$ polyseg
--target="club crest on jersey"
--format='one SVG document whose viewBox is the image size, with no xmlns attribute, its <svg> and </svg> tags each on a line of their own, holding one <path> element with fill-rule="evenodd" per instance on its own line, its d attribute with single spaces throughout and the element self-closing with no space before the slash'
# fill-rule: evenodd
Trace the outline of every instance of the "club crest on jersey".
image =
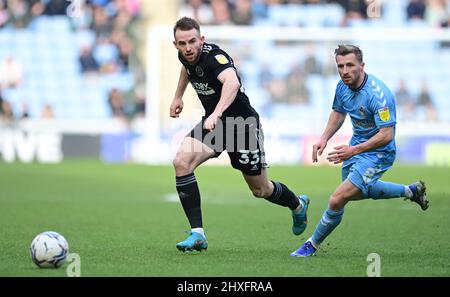
<svg viewBox="0 0 450 297">
<path fill-rule="evenodd" d="M 361 116 L 365 116 L 365 111 L 363 106 L 362 105 L 359 109 L 359 113 Z"/>
<path fill-rule="evenodd" d="M 203 77 L 204 73 L 203 69 L 199 66 L 196 66 L 195 70 L 198 77 Z"/>
<path fill-rule="evenodd" d="M 220 54 L 218 55 L 215 56 L 215 57 L 217 61 L 221 64 L 226 64 L 230 62 L 228 60 L 224 55 Z"/>
<path fill-rule="evenodd" d="M 384 122 L 386 122 L 390 120 L 390 112 L 388 107 L 384 107 L 384 108 L 378 110 L 378 115 L 379 113 L 380 119 Z"/>
</svg>

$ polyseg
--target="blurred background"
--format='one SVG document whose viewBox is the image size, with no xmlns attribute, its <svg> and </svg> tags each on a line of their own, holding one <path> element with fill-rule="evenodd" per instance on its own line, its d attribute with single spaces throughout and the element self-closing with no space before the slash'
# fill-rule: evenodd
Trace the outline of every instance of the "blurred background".
<svg viewBox="0 0 450 297">
<path fill-rule="evenodd" d="M 190 86 L 185 95 L 185 109 L 180 119 L 171 119 L 167 114 L 176 88 L 180 67 L 173 41 L 172 27 L 180 16 L 192 16 L 200 22 L 207 42 L 216 43 L 233 57 L 250 101 L 261 115 L 268 161 L 272 164 L 310 164 L 311 147 L 322 132 L 330 112 L 335 89 L 338 79 L 333 52 L 339 43 L 350 43 L 360 46 L 363 51 L 367 71 L 384 81 L 397 97 L 397 160 L 401 163 L 425 165 L 450 166 L 450 34 L 450 0 L 291 0 L 71 0 L 0 0 L 0 159 L 6 162 L 34 162 L 53 163 L 72 158 L 98 159 L 108 163 L 170 164 L 180 141 L 199 119 L 204 111 Z M 350 120 L 328 146 L 347 142 L 351 134 Z M 224 155 L 210 163 L 228 163 Z"/>
</svg>

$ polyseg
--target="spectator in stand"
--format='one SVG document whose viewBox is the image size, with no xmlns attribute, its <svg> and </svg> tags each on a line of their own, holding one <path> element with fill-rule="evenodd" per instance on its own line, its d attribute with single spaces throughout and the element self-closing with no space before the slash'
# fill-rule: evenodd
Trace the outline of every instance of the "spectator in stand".
<svg viewBox="0 0 450 297">
<path fill-rule="evenodd" d="M 43 108 L 41 114 L 41 118 L 44 119 L 53 119 L 54 117 L 54 112 L 52 106 L 48 103 L 46 103 Z"/>
<path fill-rule="evenodd" d="M 97 38 L 100 36 L 106 36 L 110 34 L 112 30 L 112 24 L 104 8 L 100 6 L 94 6 L 93 11 L 93 20 L 91 25 L 91 29 L 95 32 Z"/>
<path fill-rule="evenodd" d="M 211 9 L 210 5 L 206 4 L 204 0 L 186 0 L 184 4 L 181 5 L 179 16 L 181 17 L 186 16 L 191 17 L 195 19 L 201 23 L 199 24 L 209 24 L 214 22 L 214 16 Z"/>
<path fill-rule="evenodd" d="M 125 99 L 123 94 L 119 90 L 114 88 L 115 89 L 112 89 L 109 95 L 108 101 L 111 111 L 113 117 L 125 118 L 126 117 L 125 110 Z"/>
<path fill-rule="evenodd" d="M 97 43 L 93 51 L 93 55 L 95 59 L 99 63 L 100 67 L 100 73 L 116 73 L 119 68 L 118 62 L 119 52 L 117 46 L 111 42 L 108 36 L 101 36 L 97 39 Z"/>
<path fill-rule="evenodd" d="M 307 45 L 306 50 L 306 57 L 304 63 L 304 71 L 305 75 L 315 74 L 319 74 L 322 72 L 320 63 L 319 62 L 316 56 L 316 49 L 314 44 L 312 43 L 311 43 Z"/>
<path fill-rule="evenodd" d="M 20 85 L 23 78 L 23 74 L 22 65 L 15 57 L 11 56 L 7 56 L 0 65 L 0 88 L 15 88 Z"/>
<path fill-rule="evenodd" d="M 398 114 L 400 119 L 405 120 L 413 120 L 415 115 L 415 103 L 413 98 L 404 81 L 405 80 L 399 80 L 397 88 L 395 91 L 395 98 L 398 108 L 399 106 L 399 110 Z"/>
<path fill-rule="evenodd" d="M 310 104 L 310 93 L 305 83 L 305 74 L 303 70 L 299 64 L 295 64 L 292 68 L 287 78 L 286 86 L 287 92 L 287 96 L 286 101 L 290 104 Z"/>
<path fill-rule="evenodd" d="M 427 3 L 425 14 L 425 19 L 428 25 L 432 27 L 439 27 L 442 22 L 446 20 L 448 16 L 447 9 L 447 1 L 445 0 L 428 0 Z"/>
<path fill-rule="evenodd" d="M 10 123 L 14 121 L 14 117 L 13 110 L 11 103 L 9 101 L 2 99 L 0 102 L 1 106 L 0 107 L 0 120 L 4 123 Z"/>
<path fill-rule="evenodd" d="M 142 118 L 145 116 L 146 112 L 146 101 L 145 90 L 141 87 L 136 87 L 134 91 L 135 101 L 135 105 L 134 116 Z"/>
<path fill-rule="evenodd" d="M 63 0 L 48 0 L 47 2 L 46 0 L 45 8 L 43 13 L 46 15 L 52 16 L 61 15 L 66 15 L 67 11 L 67 7 L 71 4 L 69 1 Z"/>
<path fill-rule="evenodd" d="M 28 2 L 27 2 L 23 0 L 12 0 L 8 1 L 8 8 L 10 16 L 10 21 L 15 28 L 26 28 L 31 19 L 30 8 Z"/>
<path fill-rule="evenodd" d="M 425 114 L 427 122 L 428 121 L 437 121 L 438 119 L 438 114 L 428 88 L 428 85 L 426 81 L 422 81 L 421 88 L 417 101 L 417 105 L 425 110 Z"/>
<path fill-rule="evenodd" d="M 424 0 L 410 0 L 408 4 L 406 9 L 407 15 L 407 19 L 410 20 L 423 20 L 425 15 L 426 6 Z"/>
<path fill-rule="evenodd" d="M 225 0 L 211 0 L 211 5 L 212 11 L 214 16 L 213 25 L 232 25 L 231 14 L 229 5 L 227 1 Z"/>
<path fill-rule="evenodd" d="M 8 22 L 10 18 L 10 15 L 7 6 L 7 0 L 0 0 L 0 28 L 5 27 Z"/>
<path fill-rule="evenodd" d="M 361 0 L 334 0 L 329 2 L 331 2 L 336 3 L 340 5 L 345 9 L 346 15 L 342 25 L 347 26 L 350 21 L 366 19 L 367 17 L 367 1 Z"/>
<path fill-rule="evenodd" d="M 125 36 L 118 41 L 117 45 L 119 53 L 118 54 L 118 62 L 119 66 L 122 71 L 128 71 L 129 67 L 129 61 L 131 54 L 132 56 L 133 48 L 133 44 L 131 40 L 126 36 Z"/>
<path fill-rule="evenodd" d="M 86 47 L 82 47 L 80 57 L 79 59 L 81 67 L 81 72 L 85 74 L 93 73 L 97 73 L 99 69 L 99 65 L 97 61 L 95 59 L 92 53 L 92 49 L 88 46 L 84 46 Z"/>
<path fill-rule="evenodd" d="M 265 0 L 266 5 L 270 6 L 273 5 L 279 5 L 284 3 L 284 0 Z"/>
<path fill-rule="evenodd" d="M 252 23 L 253 18 L 252 11 L 252 1 L 250 0 L 236 0 L 234 8 L 231 12 L 231 18 L 234 24 L 239 25 L 251 25 Z"/>
</svg>

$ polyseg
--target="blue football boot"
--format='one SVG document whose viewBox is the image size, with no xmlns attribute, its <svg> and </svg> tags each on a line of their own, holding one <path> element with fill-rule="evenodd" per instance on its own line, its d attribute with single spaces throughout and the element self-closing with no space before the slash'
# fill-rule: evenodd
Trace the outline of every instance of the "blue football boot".
<svg viewBox="0 0 450 297">
<path fill-rule="evenodd" d="M 293 222 L 292 231 L 295 235 L 299 235 L 303 233 L 307 226 L 307 214 L 308 206 L 310 202 L 309 198 L 305 195 L 301 195 L 299 198 L 300 202 L 303 206 L 300 212 L 301 213 L 295 214 L 293 211 L 292 214 Z"/>
<path fill-rule="evenodd" d="M 298 249 L 292 253 L 291 252 L 290 256 L 295 257 L 308 257 L 314 255 L 317 249 L 315 248 L 310 240 L 308 240 Z"/>
<path fill-rule="evenodd" d="M 430 206 L 428 205 L 429 201 L 427 200 L 426 193 L 426 187 L 424 182 L 422 181 L 418 181 L 408 186 L 411 190 L 413 194 L 413 198 L 405 198 L 405 200 L 410 200 L 420 205 L 420 206 L 422 210 L 425 210 Z"/>
<path fill-rule="evenodd" d="M 199 251 L 206 250 L 208 246 L 208 244 L 206 238 L 201 234 L 197 232 L 189 232 L 189 235 L 187 239 L 183 241 L 176 244 L 177 249 L 184 252 L 188 251 L 192 251 L 194 250 Z"/>
</svg>

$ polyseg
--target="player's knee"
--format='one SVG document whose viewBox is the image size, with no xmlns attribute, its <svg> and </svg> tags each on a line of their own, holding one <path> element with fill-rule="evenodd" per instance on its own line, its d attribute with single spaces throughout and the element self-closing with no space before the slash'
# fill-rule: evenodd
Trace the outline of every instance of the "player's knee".
<svg viewBox="0 0 450 297">
<path fill-rule="evenodd" d="M 181 154 L 177 154 L 173 160 L 173 162 L 172 162 L 176 172 L 177 172 L 177 175 L 181 175 L 188 174 L 191 170 L 191 166 L 189 161 Z"/>
<path fill-rule="evenodd" d="M 343 208 L 345 205 L 345 201 L 344 197 L 340 197 L 342 196 L 336 194 L 332 194 L 329 201 L 329 208 L 333 210 L 335 210 Z"/>
<path fill-rule="evenodd" d="M 263 198 L 262 193 L 263 195 L 263 192 L 261 188 L 256 188 L 252 187 L 251 190 L 252 193 L 254 197 L 259 198 Z"/>
<path fill-rule="evenodd" d="M 269 190 L 264 187 L 258 186 L 251 186 L 250 189 L 254 197 L 259 198 L 267 198 L 269 196 L 268 191 Z"/>
</svg>

